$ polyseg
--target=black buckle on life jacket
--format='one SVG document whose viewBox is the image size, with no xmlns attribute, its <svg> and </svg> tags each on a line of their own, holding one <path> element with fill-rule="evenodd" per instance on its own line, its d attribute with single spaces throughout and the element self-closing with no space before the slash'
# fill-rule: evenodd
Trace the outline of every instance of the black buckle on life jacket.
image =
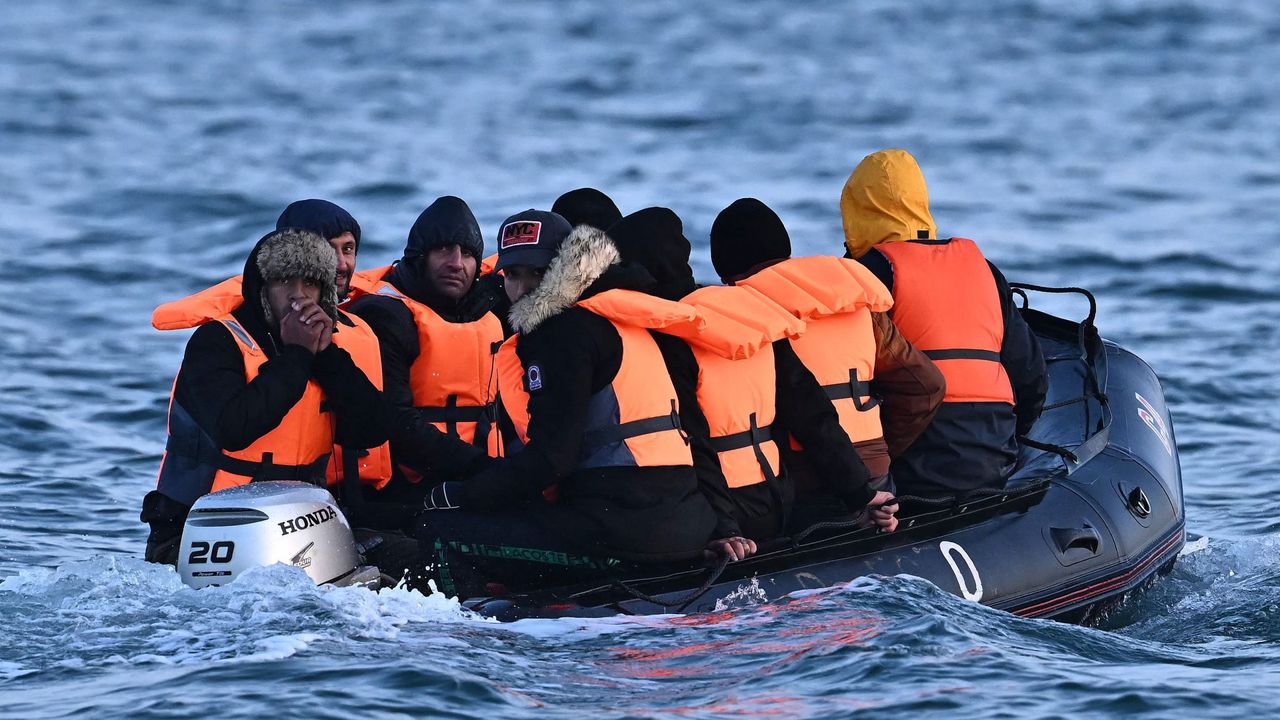
<svg viewBox="0 0 1280 720">
<path fill-rule="evenodd" d="M 710 444 L 718 454 L 751 446 L 756 459 L 766 480 L 773 483 L 777 478 L 763 451 L 763 443 L 773 441 L 772 426 L 759 427 L 757 423 L 757 414 L 753 412 L 749 416 L 749 429 L 728 435 L 710 438 Z"/>
<path fill-rule="evenodd" d="M 305 482 L 322 488 L 327 486 L 326 473 L 331 454 L 326 453 L 312 463 L 301 465 L 287 465 L 275 464 L 273 452 L 265 452 L 260 462 L 255 462 L 223 455 L 219 459 L 217 465 L 218 469 L 237 475 L 249 477 L 251 482 L 272 481 L 280 480 Z"/>
<path fill-rule="evenodd" d="M 822 386 L 829 400 L 851 399 L 859 412 L 866 412 L 880 404 L 880 400 L 872 392 L 870 381 L 860 380 L 857 373 L 857 368 L 851 368 L 848 382 Z M 863 397 L 869 398 L 865 403 Z"/>
<path fill-rule="evenodd" d="M 672 399 L 672 410 L 671 414 L 645 418 L 591 431 L 584 434 L 582 444 L 583 450 L 591 450 L 642 435 L 674 430 L 682 434 L 687 444 L 688 440 L 683 431 L 676 407 L 676 402 Z"/>
</svg>

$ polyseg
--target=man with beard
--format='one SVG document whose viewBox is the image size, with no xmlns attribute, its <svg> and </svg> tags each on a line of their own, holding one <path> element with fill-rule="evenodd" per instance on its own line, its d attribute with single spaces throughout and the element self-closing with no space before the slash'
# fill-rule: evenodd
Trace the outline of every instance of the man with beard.
<svg viewBox="0 0 1280 720">
<path fill-rule="evenodd" d="M 306 199 L 292 203 L 279 215 L 276 230 L 293 229 L 309 231 L 325 239 L 334 250 L 337 259 L 334 286 L 340 307 L 346 302 L 351 292 L 362 229 L 353 216 L 335 203 L 319 199 Z M 384 488 L 392 476 L 389 445 L 384 443 L 376 448 L 346 451 L 336 446 L 327 473 L 330 484 L 350 516 L 355 513 L 363 495 Z M 153 312 L 152 323 L 158 329 L 188 329 L 210 317 L 230 312 L 242 303 L 242 276 L 238 275 L 210 288 L 183 299 L 161 305 Z M 377 337 L 364 320 L 340 310 L 336 313 L 334 342 L 347 351 L 358 366 L 378 389 L 382 390 L 382 361 Z M 351 480 L 338 487 L 340 479 Z"/>
<path fill-rule="evenodd" d="M 218 306 L 224 295 L 198 295 L 157 310 L 174 327 L 198 327 L 190 339 L 172 393 L 169 414 L 169 435 L 156 489 L 145 496 L 140 520 L 152 526 L 145 557 L 152 562 L 175 563 L 183 524 L 191 506 L 202 494 L 258 480 L 300 480 L 324 484 L 334 444 L 355 448 L 373 448 L 386 441 L 389 417 L 379 391 L 334 339 L 337 296 L 335 284 L 336 253 L 324 239 L 310 232 L 289 229 L 273 232 L 259 241 L 246 261 L 240 299 L 230 311 Z"/>
<path fill-rule="evenodd" d="M 381 498 L 419 508 L 423 493 L 432 484 L 456 478 L 501 452 L 500 434 L 494 427 L 495 382 L 492 358 L 503 338 L 501 322 L 491 312 L 493 287 L 476 284 L 483 243 L 478 224 L 464 200 L 447 195 L 436 200 L 422 212 L 410 230 L 402 258 L 393 265 L 358 275 L 357 284 L 368 283 L 368 292 L 354 299 L 350 310 L 366 320 L 380 339 L 385 392 L 397 415 L 390 441 L 395 475 Z"/>
</svg>

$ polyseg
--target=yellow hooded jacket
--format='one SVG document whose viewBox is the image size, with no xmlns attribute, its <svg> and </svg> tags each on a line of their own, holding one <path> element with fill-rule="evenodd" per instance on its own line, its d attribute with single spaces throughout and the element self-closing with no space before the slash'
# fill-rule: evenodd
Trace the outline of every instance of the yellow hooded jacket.
<svg viewBox="0 0 1280 720">
<path fill-rule="evenodd" d="M 902 149 L 888 149 L 873 153 L 864 158 L 850 175 L 841 192 L 840 205 L 846 245 L 851 257 L 859 258 L 874 246 L 883 243 L 936 238 L 937 228 L 929 210 L 928 190 L 922 172 L 913 155 Z"/>
</svg>

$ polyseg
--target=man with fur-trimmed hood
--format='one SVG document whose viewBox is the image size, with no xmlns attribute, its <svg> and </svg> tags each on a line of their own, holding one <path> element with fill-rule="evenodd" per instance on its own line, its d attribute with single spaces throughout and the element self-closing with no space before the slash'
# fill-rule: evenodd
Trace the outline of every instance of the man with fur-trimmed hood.
<svg viewBox="0 0 1280 720">
<path fill-rule="evenodd" d="M 378 391 L 345 351 L 332 342 L 337 300 L 335 251 L 324 239 L 308 231 L 285 229 L 270 233 L 259 241 L 244 264 L 242 302 L 233 311 L 200 314 L 209 306 L 197 298 L 189 305 L 190 325 L 198 325 L 188 344 L 173 390 L 169 414 L 169 437 L 156 488 L 145 497 L 141 519 L 152 526 L 145 557 L 154 562 L 174 563 L 182 527 L 191 504 L 205 493 L 259 479 L 291 479 L 324 483 L 329 456 L 335 442 L 357 448 L 371 448 L 387 440 L 388 415 Z"/>
<path fill-rule="evenodd" d="M 446 592 L 466 594 L 482 590 L 486 572 L 508 584 L 547 582 L 551 576 L 598 571 L 615 557 L 643 563 L 700 557 L 716 525 L 716 515 L 699 490 L 687 442 L 680 428 L 676 392 L 650 332 L 689 308 L 633 291 L 651 286 L 653 278 L 640 266 L 621 264 L 617 248 L 603 232 L 586 224 L 574 229 L 557 213 L 529 210 L 508 218 L 499 234 L 499 262 L 507 295 L 513 302 L 509 320 L 517 333 L 499 351 L 498 380 L 503 407 L 511 416 L 523 448 L 463 482 L 439 484 L 429 495 L 422 536 L 442 571 L 438 581 Z M 470 552 L 480 546 L 522 548 L 520 562 L 494 561 Z"/>
</svg>

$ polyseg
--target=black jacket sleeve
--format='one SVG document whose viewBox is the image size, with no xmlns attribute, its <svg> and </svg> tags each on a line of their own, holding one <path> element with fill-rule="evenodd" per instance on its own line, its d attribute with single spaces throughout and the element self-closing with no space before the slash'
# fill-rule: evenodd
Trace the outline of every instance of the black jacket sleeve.
<svg viewBox="0 0 1280 720">
<path fill-rule="evenodd" d="M 1004 338 L 1001 350 L 1001 362 L 1010 380 L 1015 400 L 1015 411 L 1018 437 L 1026 435 L 1040 415 L 1047 391 L 1047 370 L 1042 351 L 1036 338 L 1026 323 L 1017 307 L 1007 281 L 1001 272 L 992 264 L 988 263 L 994 277 L 1001 300 L 1004 320 Z"/>
<path fill-rule="evenodd" d="M 741 536 L 743 532 L 734 517 L 734 504 L 717 455 L 710 442 L 708 422 L 697 400 L 698 364 L 693 352 L 685 342 L 675 337 L 655 332 L 651 332 L 662 354 L 677 395 L 681 425 L 689 441 L 700 491 L 715 511 L 717 518 L 713 539 Z"/>
<path fill-rule="evenodd" d="M 379 339 L 383 370 L 383 392 L 386 402 L 391 406 L 392 424 L 388 433 L 395 462 L 409 466 L 433 483 L 457 479 L 474 463 L 480 462 L 485 455 L 484 451 L 443 432 L 422 418 L 415 406 L 410 381 L 410 368 L 420 352 L 416 323 L 411 312 L 402 302 L 393 298 L 366 295 L 352 305 L 351 312 L 366 320 Z"/>
<path fill-rule="evenodd" d="M 232 451 L 244 449 L 277 426 L 302 396 L 310 375 L 314 355 L 302 346 L 286 345 L 279 354 L 264 363 L 253 381 L 246 382 L 243 357 L 229 331 L 220 323 L 207 323 L 196 330 L 188 343 L 175 390 L 175 401 L 182 405 L 221 448 Z"/>
<path fill-rule="evenodd" d="M 873 499 L 874 493 L 868 485 L 869 474 L 848 436 L 840 425 L 837 412 L 814 376 L 801 362 L 787 339 L 773 343 L 777 381 L 777 412 L 779 421 L 804 446 L 806 456 L 824 484 L 852 510 L 861 510 Z"/>
<path fill-rule="evenodd" d="M 529 411 L 528 444 L 515 456 L 497 459 L 465 483 L 461 503 L 463 508 L 483 510 L 495 509 L 526 501 L 567 475 L 578 465 L 591 396 L 613 380 L 621 364 L 622 350 L 621 338 L 607 321 L 584 310 L 572 308 L 544 322 L 533 332 L 521 336 L 516 348 L 523 368 L 538 367 L 542 387 L 529 389 Z"/>
<path fill-rule="evenodd" d="M 351 358 L 347 351 L 332 343 L 326 349 L 316 354 L 312 364 L 312 376 L 324 391 L 327 402 L 336 417 L 335 439 L 338 444 L 359 448 L 375 447 L 388 440 L 391 426 L 391 412 L 383 396 Z"/>
</svg>

